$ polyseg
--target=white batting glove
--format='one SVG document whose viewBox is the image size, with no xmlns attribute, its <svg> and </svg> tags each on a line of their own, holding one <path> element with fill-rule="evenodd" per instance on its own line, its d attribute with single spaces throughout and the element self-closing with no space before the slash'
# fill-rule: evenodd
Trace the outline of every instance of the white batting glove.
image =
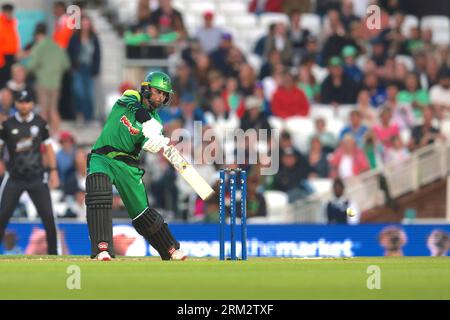
<svg viewBox="0 0 450 320">
<path fill-rule="evenodd" d="M 147 138 L 153 137 L 153 136 L 161 134 L 163 127 L 156 119 L 153 118 L 143 123 L 143 127 L 142 131 L 144 136 Z"/>
<path fill-rule="evenodd" d="M 151 137 L 144 143 L 143 148 L 144 151 L 152 153 L 157 153 L 165 146 L 170 142 L 170 138 L 165 137 L 161 134 L 157 134 L 159 135 L 154 135 Z"/>
</svg>

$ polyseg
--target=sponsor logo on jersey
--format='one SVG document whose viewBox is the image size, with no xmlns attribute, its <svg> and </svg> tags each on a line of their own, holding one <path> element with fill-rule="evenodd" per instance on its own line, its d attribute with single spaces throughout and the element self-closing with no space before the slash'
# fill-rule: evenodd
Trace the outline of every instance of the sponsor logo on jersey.
<svg viewBox="0 0 450 320">
<path fill-rule="evenodd" d="M 134 128 L 129 120 L 126 116 L 122 116 L 120 120 L 122 124 L 124 124 L 128 129 L 131 135 L 136 135 L 141 131 L 138 129 Z"/>
<path fill-rule="evenodd" d="M 19 140 L 16 145 L 16 152 L 23 152 L 31 149 L 33 145 L 33 138 L 31 137 L 27 137 Z"/>
<path fill-rule="evenodd" d="M 36 137 L 38 135 L 39 131 L 39 127 L 35 125 L 33 125 L 32 127 L 31 125 L 30 132 L 33 137 Z"/>
</svg>

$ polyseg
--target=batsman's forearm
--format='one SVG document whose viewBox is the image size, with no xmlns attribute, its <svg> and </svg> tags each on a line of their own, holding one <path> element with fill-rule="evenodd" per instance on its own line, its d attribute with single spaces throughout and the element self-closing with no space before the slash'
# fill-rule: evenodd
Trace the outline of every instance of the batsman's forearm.
<svg viewBox="0 0 450 320">
<path fill-rule="evenodd" d="M 55 169 L 57 168 L 57 164 L 56 157 L 54 150 L 51 144 L 47 144 L 49 145 L 46 145 L 46 151 L 48 160 L 48 164 L 50 169 Z"/>
</svg>

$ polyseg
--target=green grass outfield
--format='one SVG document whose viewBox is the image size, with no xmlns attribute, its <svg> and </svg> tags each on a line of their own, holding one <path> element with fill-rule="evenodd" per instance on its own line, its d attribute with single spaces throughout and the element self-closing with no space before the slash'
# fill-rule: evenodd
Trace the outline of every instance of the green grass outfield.
<svg viewBox="0 0 450 320">
<path fill-rule="evenodd" d="M 86 257 L 67 256 L 63 257 L 31 256 L 0 256 L 0 299 L 171 299 L 216 299 L 220 300 L 233 299 L 374 299 L 450 299 L 450 257 L 412 257 L 389 258 L 385 257 L 338 259 L 272 259 L 254 258 L 247 261 L 219 261 L 215 259 L 191 259 L 187 261 L 161 261 L 155 258 L 120 258 L 110 262 L 91 261 Z M 366 269 L 371 265 L 377 265 L 381 271 L 381 290 L 368 290 L 367 285 L 368 274 Z M 68 278 L 67 268 L 72 265 L 79 266 L 81 274 L 81 289 L 70 290 L 65 286 Z"/>
</svg>

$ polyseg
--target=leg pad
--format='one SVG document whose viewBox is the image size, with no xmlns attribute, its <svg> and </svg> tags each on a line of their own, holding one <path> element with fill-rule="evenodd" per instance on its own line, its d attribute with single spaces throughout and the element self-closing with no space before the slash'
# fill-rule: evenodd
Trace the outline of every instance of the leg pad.
<svg viewBox="0 0 450 320">
<path fill-rule="evenodd" d="M 113 197 L 112 192 L 112 185 L 108 176 L 102 173 L 95 173 L 87 176 L 86 181 L 86 195 L 87 219 L 89 230 L 89 234 L 91 242 L 91 258 L 93 258 L 102 251 L 108 251 L 112 257 L 115 257 L 114 253 L 112 231 L 112 201 Z"/>
<path fill-rule="evenodd" d="M 155 209 L 148 208 L 137 218 L 133 221 L 133 225 L 139 234 L 141 234 L 158 252 L 163 260 L 170 260 L 172 252 L 180 247 L 179 243 L 176 240 L 161 215 Z"/>
</svg>

